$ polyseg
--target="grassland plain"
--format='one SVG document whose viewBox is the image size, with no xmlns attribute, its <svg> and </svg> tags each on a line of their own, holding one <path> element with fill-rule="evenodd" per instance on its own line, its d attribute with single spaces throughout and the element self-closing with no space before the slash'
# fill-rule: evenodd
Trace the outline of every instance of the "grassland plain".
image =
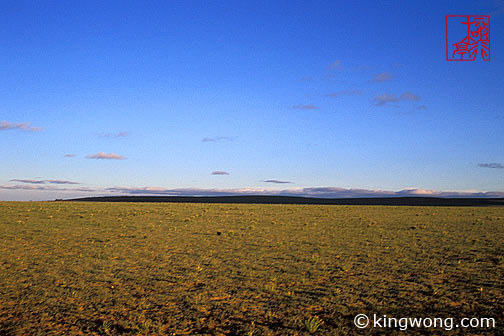
<svg viewBox="0 0 504 336">
<path fill-rule="evenodd" d="M 309 335 L 401 335 L 405 333 L 395 329 L 356 329 L 352 318 L 359 313 L 404 317 L 494 317 L 497 323 L 496 329 L 411 329 L 407 335 L 504 335 L 504 207 L 486 208 L 283 205 L 129 203 L 29 202 L 2 202 L 0 206 L 0 335 Z"/>
</svg>

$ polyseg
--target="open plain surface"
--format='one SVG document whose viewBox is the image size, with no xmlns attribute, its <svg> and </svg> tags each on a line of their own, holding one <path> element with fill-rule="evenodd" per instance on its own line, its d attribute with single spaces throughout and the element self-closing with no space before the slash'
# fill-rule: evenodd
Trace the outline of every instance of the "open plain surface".
<svg viewBox="0 0 504 336">
<path fill-rule="evenodd" d="M 354 315 L 361 313 L 403 317 L 494 317 L 498 327 L 491 329 L 411 329 L 407 335 L 504 335 L 504 207 L 419 207 L 236 204 L 111 203 L 57 202 L 1 202 L 0 207 L 0 335 L 355 335 L 405 334 L 397 329 L 357 329 L 353 324 Z"/>
</svg>

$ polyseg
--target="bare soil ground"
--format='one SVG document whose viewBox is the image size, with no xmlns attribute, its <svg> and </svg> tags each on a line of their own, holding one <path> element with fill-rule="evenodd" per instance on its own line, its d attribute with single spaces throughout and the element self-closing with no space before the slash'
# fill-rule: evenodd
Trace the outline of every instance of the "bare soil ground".
<svg viewBox="0 0 504 336">
<path fill-rule="evenodd" d="M 353 323 L 354 316 L 360 313 L 404 317 L 491 317 L 496 319 L 497 328 L 410 329 L 407 335 L 504 335 L 504 207 L 416 207 L 232 204 L 45 202 L 2 202 L 0 206 L 0 335 L 371 335 L 406 334 L 398 329 L 376 328 L 357 329 Z"/>
</svg>

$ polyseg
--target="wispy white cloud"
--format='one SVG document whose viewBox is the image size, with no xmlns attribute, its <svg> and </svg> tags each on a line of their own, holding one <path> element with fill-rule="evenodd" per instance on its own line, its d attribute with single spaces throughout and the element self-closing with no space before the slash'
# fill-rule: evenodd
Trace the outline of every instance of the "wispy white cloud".
<svg viewBox="0 0 504 336">
<path fill-rule="evenodd" d="M 311 104 L 307 104 L 309 105 L 296 105 L 292 107 L 293 109 L 308 110 L 314 110 L 319 108 Z"/>
<path fill-rule="evenodd" d="M 346 95 L 358 95 L 362 94 L 362 90 L 358 89 L 353 89 L 355 90 L 344 90 L 338 91 L 328 94 L 327 94 L 323 96 L 336 98 L 338 97 Z"/>
<path fill-rule="evenodd" d="M 4 121 L 0 121 L 0 130 L 20 130 L 32 132 L 38 132 L 42 130 L 42 128 L 38 127 L 31 126 L 31 122 L 20 123 Z"/>
<path fill-rule="evenodd" d="M 270 179 L 268 180 L 263 180 L 262 182 L 268 183 L 281 184 L 289 184 L 294 182 L 279 180 L 274 179 Z"/>
<path fill-rule="evenodd" d="M 74 184 L 79 184 L 81 183 L 72 181 L 64 180 L 40 180 L 22 179 L 11 179 L 10 181 L 23 183 L 30 184 L 69 184 L 67 185 Z"/>
<path fill-rule="evenodd" d="M 382 72 L 382 73 L 375 75 L 372 80 L 374 82 L 382 82 L 391 80 L 393 77 L 393 75 L 391 73 L 387 72 Z"/>
<path fill-rule="evenodd" d="M 118 138 L 125 137 L 129 136 L 129 132 L 119 132 L 117 133 L 106 133 L 100 134 L 101 137 L 108 138 Z"/>
<path fill-rule="evenodd" d="M 29 185 L 0 185 L 0 189 L 13 190 L 17 190 L 40 191 L 64 191 L 85 192 L 102 192 L 102 190 L 87 188 L 66 188 L 56 187 L 44 185 L 31 185 L 27 184 Z"/>
<path fill-rule="evenodd" d="M 396 95 L 392 94 L 382 94 L 384 95 L 379 95 L 374 97 L 373 100 L 373 105 L 378 106 L 383 106 L 387 104 L 394 103 L 399 101 L 399 99 Z"/>
<path fill-rule="evenodd" d="M 87 159 L 97 159 L 116 160 L 120 160 L 127 159 L 126 157 L 112 153 L 108 153 L 100 152 L 98 153 L 86 156 Z"/>
<path fill-rule="evenodd" d="M 14 182 L 18 182 L 30 184 L 44 184 L 47 182 L 44 180 L 39 180 L 21 179 L 11 179 L 10 181 Z"/>
<path fill-rule="evenodd" d="M 383 106 L 391 103 L 395 103 L 401 101 L 416 101 L 421 100 L 419 96 L 411 92 L 406 91 L 398 97 L 396 95 L 392 94 L 384 94 L 376 96 L 373 99 L 373 105 L 378 106 Z M 425 105 L 421 105 L 421 106 L 425 108 L 420 108 L 422 109 L 426 108 L 425 107 Z"/>
<path fill-rule="evenodd" d="M 479 163 L 478 166 L 484 168 L 502 169 L 504 169 L 504 165 L 500 163 Z"/>
<path fill-rule="evenodd" d="M 403 100 L 412 101 L 416 101 L 420 100 L 420 97 L 417 95 L 413 93 L 409 92 L 403 92 L 405 93 L 401 94 L 400 99 Z"/>
<path fill-rule="evenodd" d="M 229 175 L 229 173 L 225 171 L 214 171 L 210 174 L 213 175 Z"/>
<path fill-rule="evenodd" d="M 203 142 L 211 142 L 228 141 L 232 141 L 236 138 L 235 137 L 223 136 L 216 136 L 212 137 L 206 137 L 201 140 Z"/>
<path fill-rule="evenodd" d="M 75 157 L 76 155 L 77 154 L 73 154 L 69 153 L 70 154 L 65 154 L 64 157 Z"/>
<path fill-rule="evenodd" d="M 72 184 L 72 185 L 76 184 L 80 184 L 79 182 L 63 180 L 44 180 L 48 183 L 53 184 Z"/>
</svg>

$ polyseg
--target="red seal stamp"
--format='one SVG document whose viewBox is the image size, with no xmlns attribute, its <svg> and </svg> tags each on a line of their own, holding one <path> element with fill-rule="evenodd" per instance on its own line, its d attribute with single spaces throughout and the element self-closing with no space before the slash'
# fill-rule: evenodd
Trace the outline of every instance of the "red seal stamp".
<svg viewBox="0 0 504 336">
<path fill-rule="evenodd" d="M 480 56 L 485 61 L 490 61 L 490 15 L 446 15 L 446 61 L 473 61 Z"/>
</svg>

